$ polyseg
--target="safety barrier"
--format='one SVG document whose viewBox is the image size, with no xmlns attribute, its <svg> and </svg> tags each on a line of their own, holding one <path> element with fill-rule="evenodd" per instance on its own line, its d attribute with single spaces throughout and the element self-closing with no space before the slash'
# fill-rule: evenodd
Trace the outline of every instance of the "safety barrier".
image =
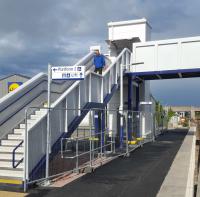
<svg viewBox="0 0 200 197">
<path fill-rule="evenodd" d="M 100 108 L 77 109 L 57 108 L 36 108 L 34 111 L 42 112 L 41 117 L 45 122 L 42 124 L 31 125 L 27 124 L 29 119 L 36 114 L 29 114 L 27 110 L 26 114 L 25 153 L 24 152 L 25 160 L 25 168 L 26 184 L 30 184 L 36 182 L 46 181 L 62 174 L 77 172 L 84 172 L 86 168 L 92 170 L 94 166 L 100 164 L 105 160 L 123 155 L 128 156 L 130 152 L 148 142 L 153 141 L 156 135 L 156 129 L 161 129 L 160 125 L 156 128 L 153 122 L 153 118 L 157 116 L 149 112 L 139 112 L 124 110 L 123 111 Z M 51 132 L 50 139 L 58 139 L 54 141 L 51 141 L 52 147 L 49 153 L 50 157 L 49 164 L 49 169 L 46 169 L 45 159 L 47 138 L 47 133 L 45 121 L 47 122 L 46 115 L 49 111 L 50 115 L 50 128 Z M 124 125 L 122 137 L 123 139 L 122 144 L 120 144 L 120 125 L 118 125 L 120 117 L 123 116 Z M 148 130 L 143 130 L 142 118 L 149 119 L 151 123 L 152 123 Z M 82 116 L 83 113 L 84 115 L 79 122 L 73 133 L 69 131 L 72 127 L 74 119 L 77 120 Z M 72 119 L 68 114 L 77 114 L 76 118 Z M 109 114 L 112 114 L 113 120 L 109 120 Z M 49 170 L 49 176 L 46 178 L 46 170 Z M 87 123 L 87 125 L 82 125 L 82 122 Z M 32 140 L 37 140 L 37 145 Z M 32 108 L 28 109 L 32 111 Z"/>
<path fill-rule="evenodd" d="M 52 103 L 51 108 L 64 108 L 62 107 L 77 109 L 87 109 L 93 107 L 104 106 L 108 103 L 112 96 L 116 88 L 120 74 L 120 69 L 121 65 L 126 65 L 130 64 L 130 57 L 131 53 L 128 49 L 124 49 L 111 65 L 109 59 L 106 58 L 107 69 L 101 75 L 94 73 L 92 68 L 93 62 L 93 52 L 86 57 L 79 61 L 76 65 L 85 65 L 88 69 L 85 75 L 85 79 L 81 81 L 76 81 L 70 85 L 67 89 L 56 101 Z M 36 120 L 31 127 L 27 127 L 26 135 L 28 134 L 31 140 L 28 142 L 25 135 L 25 158 L 32 154 L 31 160 L 32 160 L 24 172 L 24 181 L 26 185 L 27 180 L 30 180 L 29 174 L 32 174 L 30 179 L 33 180 L 33 174 L 35 174 L 45 162 L 45 149 L 44 145 L 46 144 L 44 137 L 47 129 L 46 122 L 47 124 L 47 118 L 48 110 L 44 111 L 41 117 Z M 52 122 L 54 123 L 52 128 L 53 132 L 51 132 L 50 141 L 52 146 L 57 143 L 61 136 L 65 133 L 67 128 L 69 128 L 69 133 L 73 133 L 73 132 L 78 126 L 80 122 L 83 117 L 80 110 L 76 110 L 71 113 L 66 114 L 62 112 L 54 111 Z M 26 146 L 27 143 L 29 143 L 29 147 L 33 147 L 36 149 L 27 149 Z M 35 147 L 35 142 L 36 140 L 39 146 Z M 27 115 L 30 115 L 30 110 L 28 110 Z M 27 158 L 24 163 L 28 163 Z M 34 150 L 34 152 L 30 152 L 30 150 Z M 123 68 L 125 71 L 126 67 Z M 43 131 L 43 135 L 41 134 Z"/>
</svg>

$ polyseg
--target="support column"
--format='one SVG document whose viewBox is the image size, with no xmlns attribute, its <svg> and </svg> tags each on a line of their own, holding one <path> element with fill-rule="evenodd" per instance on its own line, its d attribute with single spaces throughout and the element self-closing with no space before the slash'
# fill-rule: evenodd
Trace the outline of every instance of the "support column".
<svg viewBox="0 0 200 197">
<path fill-rule="evenodd" d="M 102 122 L 101 127 L 101 147 L 102 147 L 104 148 L 102 148 L 102 152 L 104 152 L 105 148 L 104 149 L 105 140 L 105 112 L 106 111 L 102 110 L 102 115 L 101 124 Z"/>
<path fill-rule="evenodd" d="M 131 131 L 132 115 L 131 111 L 132 109 L 132 91 L 133 93 L 132 88 L 133 90 L 132 81 L 132 76 L 128 76 L 128 115 L 127 113 L 128 117 L 127 115 L 128 123 L 128 141 L 131 141 L 132 139 Z"/>
<path fill-rule="evenodd" d="M 135 111 L 139 111 L 139 92 L 140 94 L 139 87 L 139 83 L 137 88 L 136 86 L 136 106 Z"/>
<path fill-rule="evenodd" d="M 102 121 L 100 120 L 101 118 L 99 115 L 99 111 L 95 111 L 94 114 L 94 122 L 95 132 L 95 136 L 96 138 L 99 134 L 100 130 L 100 124 L 98 124 Z"/>
<path fill-rule="evenodd" d="M 123 120 L 124 122 L 123 116 L 124 112 L 123 114 L 123 107 L 124 103 L 123 96 L 124 98 L 123 93 L 123 62 L 125 61 L 122 61 L 122 64 L 120 66 L 120 109 L 119 107 L 120 112 L 119 110 L 120 116 L 120 137 L 119 135 L 120 139 L 120 147 L 122 150 L 123 146 L 123 137 L 124 129 L 124 125 Z"/>
<path fill-rule="evenodd" d="M 140 119 L 139 104 L 140 92 L 139 83 L 138 86 L 136 88 L 136 104 L 135 111 L 139 113 L 137 114 L 138 118 L 137 125 L 136 133 L 136 137 L 140 137 Z"/>
</svg>

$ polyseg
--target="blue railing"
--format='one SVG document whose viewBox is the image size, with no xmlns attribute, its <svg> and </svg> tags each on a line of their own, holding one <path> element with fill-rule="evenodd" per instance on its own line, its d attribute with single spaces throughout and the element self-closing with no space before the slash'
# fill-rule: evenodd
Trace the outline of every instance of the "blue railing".
<svg viewBox="0 0 200 197">
<path fill-rule="evenodd" d="M 24 141 L 23 139 L 13 150 L 12 155 L 12 166 L 13 168 L 17 168 L 20 163 L 22 163 L 22 162 L 24 158 L 23 158 L 17 162 L 16 166 L 15 163 L 15 158 L 16 150 L 20 147 L 21 147 Z"/>
</svg>

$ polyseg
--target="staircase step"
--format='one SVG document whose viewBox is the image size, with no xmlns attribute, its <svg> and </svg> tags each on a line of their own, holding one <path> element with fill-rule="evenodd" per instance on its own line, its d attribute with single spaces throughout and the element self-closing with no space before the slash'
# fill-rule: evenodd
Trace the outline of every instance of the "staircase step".
<svg viewBox="0 0 200 197">
<path fill-rule="evenodd" d="M 0 158 L 0 168 L 4 167 L 9 168 L 13 168 L 12 164 L 12 160 L 1 160 Z M 21 162 L 17 167 L 17 169 L 23 169 L 24 164 L 22 160 L 22 164 Z M 16 159 L 15 162 L 15 166 L 19 160 Z"/>
<path fill-rule="evenodd" d="M 8 134 L 8 140 L 11 140 L 9 139 L 14 140 L 16 139 L 17 140 L 23 140 L 24 138 L 25 137 L 21 134 Z"/>
<path fill-rule="evenodd" d="M 22 141 L 20 140 L 14 140 L 8 139 L 10 140 L 1 140 L 1 145 L 4 146 L 4 145 L 9 146 L 16 146 Z"/>
<path fill-rule="evenodd" d="M 36 111 L 35 110 L 35 115 L 40 115 L 40 116 L 46 113 L 47 112 L 46 108 L 44 112 L 44 110 Z"/>
<path fill-rule="evenodd" d="M 30 119 L 35 120 L 39 119 L 41 116 L 42 115 L 30 115 Z"/>
<path fill-rule="evenodd" d="M 14 134 L 21 134 L 25 132 L 25 131 L 24 127 L 23 129 L 14 129 Z"/>
<path fill-rule="evenodd" d="M 7 152 L 1 153 L 0 151 L 0 160 L 12 160 L 12 156 L 13 156 L 11 152 Z M 18 151 L 15 155 L 15 159 L 18 161 L 22 159 L 23 157 L 23 153 L 18 153 Z"/>
<path fill-rule="evenodd" d="M 5 152 L 9 153 L 12 153 L 14 149 L 16 146 L 0 146 L 0 154 Z M 16 151 L 14 152 L 19 153 L 23 153 L 24 149 L 24 147 L 18 147 Z"/>
<path fill-rule="evenodd" d="M 25 129 L 25 124 L 23 123 L 19 125 L 20 129 Z M 29 128 L 34 124 L 32 123 L 28 123 L 27 121 L 27 127 Z"/>
<path fill-rule="evenodd" d="M 34 119 L 28 119 L 27 122 L 27 124 L 32 124 L 37 121 Z"/>
<path fill-rule="evenodd" d="M 0 170 L 0 176 L 12 177 L 23 178 L 23 170 L 22 169 L 18 169 L 14 168 L 16 169 L 11 168 L 7 168 L 1 167 Z"/>
</svg>

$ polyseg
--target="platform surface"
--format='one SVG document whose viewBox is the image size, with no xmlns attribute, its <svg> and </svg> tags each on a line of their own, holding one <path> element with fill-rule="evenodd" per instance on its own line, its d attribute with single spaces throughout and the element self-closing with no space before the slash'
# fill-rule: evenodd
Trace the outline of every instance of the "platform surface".
<svg viewBox="0 0 200 197">
<path fill-rule="evenodd" d="M 166 176 L 181 145 L 187 133 L 187 130 L 173 130 L 166 133 L 158 137 L 157 141 L 153 143 L 149 143 L 131 153 L 130 158 L 120 158 L 116 159 L 102 167 L 96 170 L 94 173 L 88 174 L 77 180 L 71 183 L 60 188 L 36 190 L 29 195 L 30 197 L 37 196 L 59 197 L 63 196 L 78 197 L 104 197 L 102 196 L 111 197 L 131 196 L 150 197 L 155 197 L 158 193 Z"/>
</svg>

